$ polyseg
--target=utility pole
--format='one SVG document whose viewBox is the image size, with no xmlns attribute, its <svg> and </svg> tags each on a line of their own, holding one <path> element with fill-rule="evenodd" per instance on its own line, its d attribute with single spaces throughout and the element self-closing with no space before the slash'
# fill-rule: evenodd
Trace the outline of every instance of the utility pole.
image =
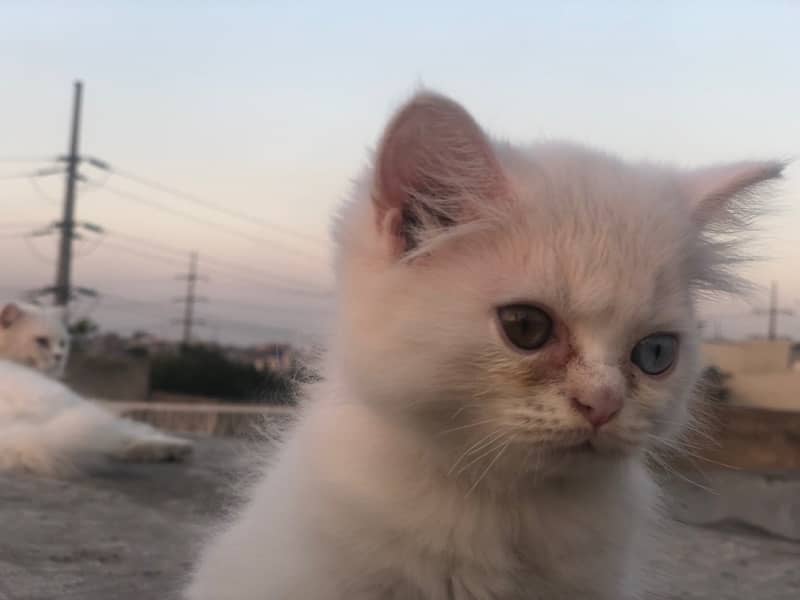
<svg viewBox="0 0 800 600">
<path fill-rule="evenodd" d="M 778 285 L 776 281 L 772 281 L 770 295 L 770 304 L 768 309 L 758 309 L 753 312 L 759 315 L 768 315 L 768 328 L 767 339 L 772 340 L 777 339 L 777 318 L 779 314 L 790 316 L 795 313 L 789 309 L 780 309 L 778 301 Z"/>
<path fill-rule="evenodd" d="M 768 325 L 768 339 L 773 341 L 776 337 L 777 315 L 777 306 L 778 302 L 777 293 L 777 282 L 773 281 L 771 284 L 770 303 Z"/>
<path fill-rule="evenodd" d="M 186 275 L 179 276 L 179 279 L 185 279 L 187 282 L 186 295 L 182 298 L 176 298 L 176 301 L 184 304 L 184 314 L 183 318 L 177 321 L 183 326 L 182 345 L 187 346 L 192 342 L 192 331 L 194 326 L 204 324 L 202 321 L 196 319 L 194 314 L 195 304 L 199 302 L 207 301 L 207 298 L 196 296 L 196 282 L 204 278 L 197 273 L 197 252 L 191 252 L 190 256 L 189 269 Z"/>
<path fill-rule="evenodd" d="M 72 120 L 69 147 L 69 152 L 65 159 L 67 164 L 63 213 L 62 219 L 59 224 L 60 230 L 60 241 L 55 283 L 53 292 L 56 305 L 65 307 L 65 316 L 71 297 L 71 278 L 72 244 L 74 232 L 74 218 L 76 195 L 77 168 L 80 160 L 79 153 L 79 141 L 82 95 L 82 82 L 76 80 L 74 92 Z"/>
</svg>

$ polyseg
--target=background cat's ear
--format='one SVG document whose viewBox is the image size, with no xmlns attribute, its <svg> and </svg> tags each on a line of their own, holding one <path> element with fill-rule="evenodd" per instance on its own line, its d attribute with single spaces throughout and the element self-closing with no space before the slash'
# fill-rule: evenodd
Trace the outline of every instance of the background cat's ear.
<svg viewBox="0 0 800 600">
<path fill-rule="evenodd" d="M 23 316 L 23 311 L 16 303 L 9 303 L 4 306 L 0 312 L 0 327 L 5 328 L 11 327 L 17 320 Z"/>
<path fill-rule="evenodd" d="M 378 226 L 395 236 L 402 252 L 416 247 L 420 232 L 426 228 L 441 228 L 471 217 L 476 202 L 490 202 L 504 193 L 506 186 L 503 174 L 489 141 L 481 129 L 465 109 L 455 102 L 437 94 L 427 92 L 418 94 L 399 110 L 385 130 L 377 156 L 373 197 L 377 212 Z"/>
<path fill-rule="evenodd" d="M 688 180 L 688 187 L 691 198 L 693 219 L 699 226 L 704 227 L 717 221 L 726 221 L 729 217 L 734 201 L 750 193 L 755 192 L 760 185 L 780 177 L 786 164 L 778 162 L 741 162 L 725 165 L 705 168 L 690 173 Z"/>
</svg>

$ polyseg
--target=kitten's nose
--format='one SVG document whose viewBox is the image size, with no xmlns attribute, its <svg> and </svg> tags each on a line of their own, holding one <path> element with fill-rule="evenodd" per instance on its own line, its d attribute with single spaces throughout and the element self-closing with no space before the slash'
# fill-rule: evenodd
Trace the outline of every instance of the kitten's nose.
<svg viewBox="0 0 800 600">
<path fill-rule="evenodd" d="M 574 408 L 587 419 L 588 422 L 596 429 L 610 421 L 618 414 L 622 407 L 622 398 L 620 394 L 615 393 L 607 387 L 602 387 L 571 398 L 571 402 Z"/>
</svg>

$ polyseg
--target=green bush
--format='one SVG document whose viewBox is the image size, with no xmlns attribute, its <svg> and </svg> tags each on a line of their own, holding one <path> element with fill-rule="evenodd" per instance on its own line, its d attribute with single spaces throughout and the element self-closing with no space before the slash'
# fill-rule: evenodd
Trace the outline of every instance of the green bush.
<svg viewBox="0 0 800 600">
<path fill-rule="evenodd" d="M 285 404 L 293 402 L 294 392 L 292 382 L 287 378 L 270 371 L 260 371 L 250 365 L 228 359 L 221 350 L 200 346 L 185 346 L 179 353 L 158 355 L 153 358 L 151 365 L 151 389 L 168 392 L 205 396 L 231 401 Z"/>
</svg>

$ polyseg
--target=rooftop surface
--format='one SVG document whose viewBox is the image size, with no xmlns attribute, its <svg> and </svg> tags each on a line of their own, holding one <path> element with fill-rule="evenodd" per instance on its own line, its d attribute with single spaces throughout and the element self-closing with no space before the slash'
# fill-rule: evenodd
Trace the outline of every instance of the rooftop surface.
<svg viewBox="0 0 800 600">
<path fill-rule="evenodd" d="M 135 600 L 176 598 L 205 528 L 231 499 L 229 490 L 244 443 L 231 438 L 199 438 L 196 455 L 190 464 L 122 465 L 78 479 L 58 480 L 0 475 L 0 600 Z M 663 599 L 725 599 L 795 600 L 800 597 L 800 543 L 765 533 L 782 527 L 785 521 L 748 522 L 746 503 L 751 509 L 766 494 L 774 504 L 787 495 L 784 503 L 797 517 L 798 479 L 757 478 L 762 484 L 748 485 L 755 495 L 748 504 L 741 500 L 711 510 L 706 498 L 691 485 L 675 485 L 680 517 L 702 526 L 676 522 L 661 565 L 681 575 L 663 583 Z"/>
</svg>

